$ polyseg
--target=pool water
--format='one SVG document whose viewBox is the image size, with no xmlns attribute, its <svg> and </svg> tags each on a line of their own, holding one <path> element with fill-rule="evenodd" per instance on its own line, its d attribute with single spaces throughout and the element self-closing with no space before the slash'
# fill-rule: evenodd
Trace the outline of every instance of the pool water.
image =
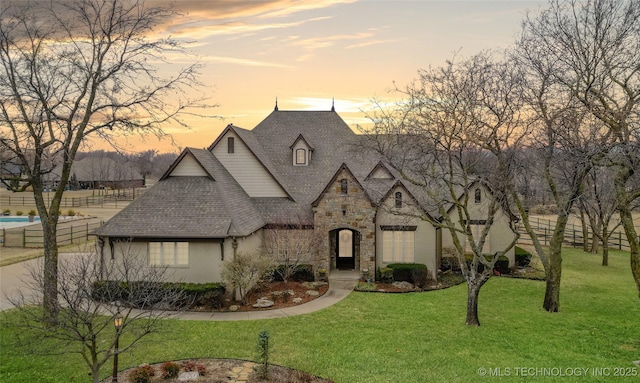
<svg viewBox="0 0 640 383">
<path fill-rule="evenodd" d="M 40 217 L 36 216 L 33 222 L 30 222 L 28 216 L 0 216 L 0 229 L 5 228 L 12 228 L 31 225 L 32 224 L 40 222 Z"/>
</svg>

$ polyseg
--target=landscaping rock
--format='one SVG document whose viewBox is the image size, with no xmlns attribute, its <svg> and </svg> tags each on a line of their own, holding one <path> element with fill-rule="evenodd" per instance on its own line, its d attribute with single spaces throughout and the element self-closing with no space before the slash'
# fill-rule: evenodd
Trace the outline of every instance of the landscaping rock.
<svg viewBox="0 0 640 383">
<path fill-rule="evenodd" d="M 274 302 L 270 300 L 263 298 L 261 298 L 257 300 L 257 302 L 252 306 L 255 308 L 265 308 L 270 307 L 274 305 Z"/>
<path fill-rule="evenodd" d="M 229 311 L 235 312 L 239 310 L 239 306 L 237 305 L 232 305 L 229 307 Z"/>
<path fill-rule="evenodd" d="M 185 382 L 194 381 L 198 379 L 200 374 L 196 371 L 189 371 L 187 372 L 183 372 L 179 374 L 178 379 L 179 382 Z"/>
<path fill-rule="evenodd" d="M 410 283 L 405 281 L 400 281 L 402 282 L 393 282 L 392 285 L 397 288 L 405 290 L 413 290 L 414 288 L 413 284 Z"/>
<path fill-rule="evenodd" d="M 271 292 L 271 295 L 274 297 L 287 296 L 285 295 L 295 296 L 295 292 L 292 290 L 286 290 L 282 291 L 275 291 Z"/>
<path fill-rule="evenodd" d="M 318 296 L 319 294 L 319 292 L 314 290 L 310 290 L 306 291 L 306 294 L 310 296 Z"/>
<path fill-rule="evenodd" d="M 636 360 L 632 362 L 634 365 L 640 366 L 640 360 Z"/>
<path fill-rule="evenodd" d="M 302 285 L 309 289 L 319 289 L 320 285 L 321 286 L 329 284 L 326 282 L 321 281 L 317 281 L 313 282 L 303 282 Z"/>
<path fill-rule="evenodd" d="M 303 299 L 299 297 L 295 297 L 297 298 L 294 298 L 292 302 L 294 303 L 292 304 L 298 304 L 302 303 Z"/>
</svg>

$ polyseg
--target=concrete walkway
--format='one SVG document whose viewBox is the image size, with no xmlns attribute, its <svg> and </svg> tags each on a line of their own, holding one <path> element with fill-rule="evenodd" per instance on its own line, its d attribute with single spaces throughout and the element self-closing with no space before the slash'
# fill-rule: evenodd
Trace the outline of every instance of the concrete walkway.
<svg viewBox="0 0 640 383">
<path fill-rule="evenodd" d="M 183 312 L 176 315 L 177 318 L 185 320 L 235 321 L 244 320 L 255 320 L 280 318 L 311 313 L 331 306 L 345 298 L 354 288 L 357 284 L 360 276 L 358 271 L 351 271 L 333 270 L 329 276 L 329 289 L 325 294 L 318 298 L 306 303 L 296 306 L 279 309 L 257 311 L 235 312 Z"/>
<path fill-rule="evenodd" d="M 333 270 L 329 276 L 329 289 L 325 294 L 309 302 L 288 308 L 257 311 L 233 312 L 185 312 L 177 313 L 174 317 L 179 319 L 188 320 L 231 321 L 246 320 L 253 320 L 279 318 L 305 314 L 320 310 L 331 306 L 345 298 L 356 287 L 360 275 L 358 271 L 349 271 Z M 0 267 L 0 312 L 14 307 L 7 298 L 17 294 L 19 289 L 23 292 L 28 299 L 32 295 L 28 285 L 29 275 L 29 269 L 34 267 L 42 260 L 35 259 Z M 75 256 L 71 253 L 61 253 L 59 257 L 64 258 Z"/>
</svg>

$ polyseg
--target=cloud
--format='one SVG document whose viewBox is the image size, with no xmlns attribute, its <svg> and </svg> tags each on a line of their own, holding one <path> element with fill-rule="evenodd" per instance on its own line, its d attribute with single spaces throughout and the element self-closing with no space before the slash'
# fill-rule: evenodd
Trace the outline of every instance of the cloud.
<svg viewBox="0 0 640 383">
<path fill-rule="evenodd" d="M 231 57 L 215 56 L 209 56 L 202 59 L 206 62 L 220 63 L 224 63 L 241 65 L 245 66 L 262 67 L 268 67 L 289 69 L 293 67 L 288 65 L 278 63 L 274 63 L 240 58 Z"/>
<path fill-rule="evenodd" d="M 361 32 L 354 34 L 344 34 L 311 38 L 299 40 L 292 43 L 292 45 L 303 47 L 302 48 L 307 52 L 296 60 L 298 61 L 304 61 L 314 56 L 315 51 L 333 46 L 340 41 L 361 40 L 369 38 L 373 36 L 373 33 L 369 32 Z"/>
</svg>

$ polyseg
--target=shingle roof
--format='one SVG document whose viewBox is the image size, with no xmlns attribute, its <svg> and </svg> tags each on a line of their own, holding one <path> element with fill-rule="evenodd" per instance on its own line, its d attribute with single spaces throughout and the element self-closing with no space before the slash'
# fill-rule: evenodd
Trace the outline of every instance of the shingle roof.
<svg viewBox="0 0 640 383">
<path fill-rule="evenodd" d="M 187 149 L 177 161 L 189 152 L 211 177 L 171 177 L 169 170 L 162 180 L 97 231 L 97 235 L 112 236 L 203 238 L 221 238 L 233 235 L 247 235 L 268 224 L 281 222 L 285 219 L 291 218 L 309 223 L 313 222 L 312 205 L 341 166 L 346 166 L 361 184 L 374 203 L 378 203 L 394 184 L 394 180 L 366 180 L 367 176 L 380 161 L 377 157 L 360 152 L 354 153 L 354 145 L 359 138 L 335 111 L 279 111 L 275 110 L 251 131 L 230 125 L 226 129 L 232 129 L 292 198 L 250 198 L 211 152 L 212 145 L 209 150 Z M 301 137 L 313 145 L 313 156 L 307 166 L 293 166 L 291 144 Z"/>
<path fill-rule="evenodd" d="M 155 185 L 93 233 L 102 236 L 134 237 L 149 238 L 155 237 L 176 238 L 223 238 L 229 236 L 241 236 L 250 234 L 265 225 L 260 213 L 252 203 L 250 198 L 214 156 L 208 150 L 194 149 L 184 149 L 196 157 L 198 161 L 213 178 L 192 176 L 188 177 L 167 177 Z"/>
</svg>

